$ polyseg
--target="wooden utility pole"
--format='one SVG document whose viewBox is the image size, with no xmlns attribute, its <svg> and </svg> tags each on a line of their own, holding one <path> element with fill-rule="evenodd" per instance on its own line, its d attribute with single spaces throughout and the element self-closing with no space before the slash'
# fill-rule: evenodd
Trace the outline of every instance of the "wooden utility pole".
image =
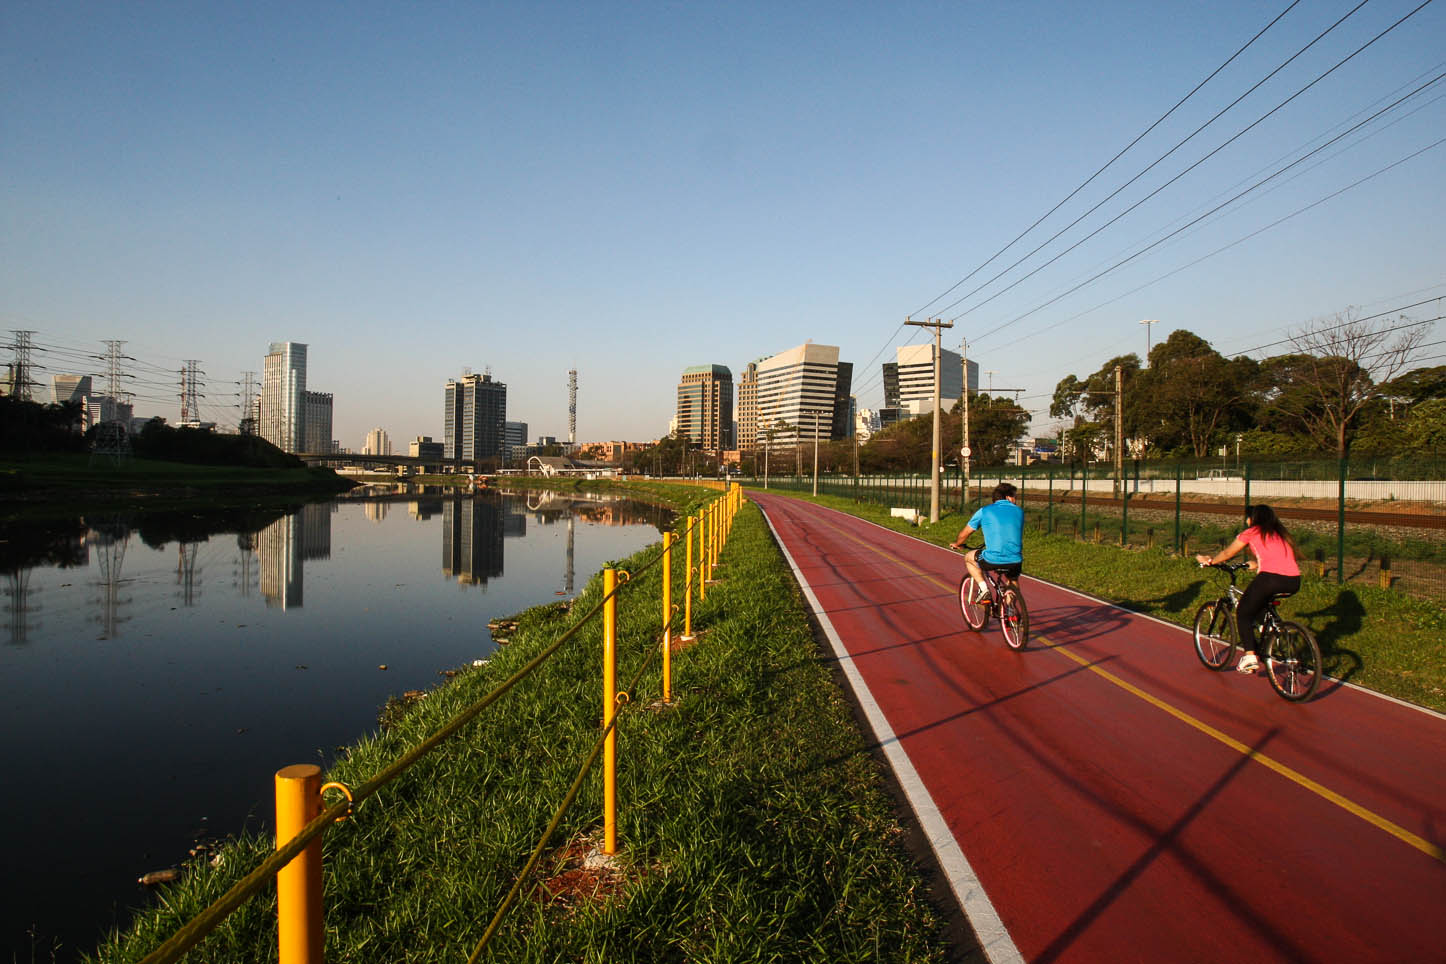
<svg viewBox="0 0 1446 964">
<path fill-rule="evenodd" d="M 933 419 L 931 461 L 931 482 L 930 523 L 936 523 L 939 518 L 940 494 L 941 396 L 940 372 L 941 353 L 940 342 L 942 328 L 953 328 L 953 323 L 936 318 L 931 321 L 916 322 L 906 318 L 906 325 L 930 328 L 934 330 L 933 357 Z"/>
</svg>

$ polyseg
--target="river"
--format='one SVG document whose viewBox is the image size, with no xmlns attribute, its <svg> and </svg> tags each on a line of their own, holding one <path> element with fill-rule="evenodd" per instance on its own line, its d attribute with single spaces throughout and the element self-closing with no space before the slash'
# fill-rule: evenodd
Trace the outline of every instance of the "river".
<svg viewBox="0 0 1446 964">
<path fill-rule="evenodd" d="M 329 763 L 339 748 L 376 729 L 378 711 L 390 696 L 441 684 L 443 671 L 486 658 L 495 647 L 486 624 L 536 604 L 571 598 L 599 568 L 656 541 L 672 520 L 668 510 L 606 497 L 492 494 L 466 497 L 416 489 L 283 509 L 96 517 L 9 527 L 0 541 L 0 674 L 8 697 L 0 703 L 0 740 L 6 787 L 0 846 L 9 867 L 0 886 L 0 961 L 70 961 L 153 897 L 137 878 L 173 866 L 228 835 L 270 827 L 272 774 L 289 763 Z"/>
</svg>

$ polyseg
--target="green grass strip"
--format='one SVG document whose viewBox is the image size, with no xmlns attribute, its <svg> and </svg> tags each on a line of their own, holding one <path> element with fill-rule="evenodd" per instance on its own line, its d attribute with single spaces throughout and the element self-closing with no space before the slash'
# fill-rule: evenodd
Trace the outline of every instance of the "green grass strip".
<svg viewBox="0 0 1446 964">
<path fill-rule="evenodd" d="M 660 689 L 657 666 L 647 667 L 619 730 L 619 859 L 626 881 L 611 899 L 564 904 L 544 899 L 547 889 L 527 883 L 481 959 L 503 961 L 943 961 L 948 956 L 940 921 L 908 852 L 880 771 L 814 638 L 804 601 L 757 509 L 749 506 L 738 517 L 705 602 L 694 601 L 695 645 L 673 655 L 674 705 L 647 708 Z M 332 960 L 429 962 L 465 960 L 522 869 L 601 730 L 600 626 L 594 621 L 496 707 L 389 784 L 324 838 L 327 957 Z M 392 728 L 361 740 L 325 777 L 357 787 L 443 725 L 552 642 L 602 597 L 595 577 L 568 612 L 552 604 L 522 613 L 510 646 L 427 695 Z M 135 962 L 204 908 L 272 850 L 270 840 L 253 834 L 228 844 L 218 865 L 195 861 L 128 930 L 102 945 L 93 961 Z M 638 571 L 620 600 L 619 664 L 641 666 L 660 646 L 660 568 L 643 569 L 658 551 L 655 546 L 613 566 Z M 187 958 L 219 963 L 275 960 L 275 890 L 240 907 Z M 557 830 L 573 841 L 601 831 L 601 780 L 587 780 Z M 653 486 L 652 497 L 675 499 L 686 515 L 717 492 Z M 542 858 L 537 877 L 544 881 L 559 868 L 557 853 Z M 682 554 L 675 551 L 673 583 L 682 586 Z"/>
</svg>

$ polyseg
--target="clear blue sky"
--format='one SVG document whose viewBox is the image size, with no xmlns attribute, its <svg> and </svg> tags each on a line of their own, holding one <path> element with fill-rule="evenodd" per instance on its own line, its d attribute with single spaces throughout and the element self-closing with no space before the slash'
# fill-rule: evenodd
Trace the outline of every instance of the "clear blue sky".
<svg viewBox="0 0 1446 964">
<path fill-rule="evenodd" d="M 141 414 L 178 415 L 176 369 L 196 358 L 206 373 L 206 413 L 234 424 L 236 383 L 276 339 L 310 344 L 309 388 L 335 394 L 335 436 L 353 450 L 378 425 L 401 447 L 416 434 L 440 435 L 444 382 L 469 367 L 509 383 L 509 414 L 540 434 L 566 435 L 566 370 L 579 369 L 579 441 L 654 438 L 666 431 L 681 370 L 699 364 L 743 365 L 809 339 L 842 347 L 865 407 L 882 402 L 878 365 L 919 331 L 899 328 L 906 316 L 955 319 L 947 346 L 964 339 L 997 388 L 1024 388 L 1027 406 L 1044 410 L 1056 381 L 1135 350 L 1182 327 L 1230 353 L 1258 347 L 1313 319 L 1359 305 L 1372 312 L 1446 294 L 1446 146 L 1437 146 L 1248 240 L 1233 243 L 1446 137 L 1446 80 L 1437 83 L 1350 136 L 1137 259 L 1055 301 L 1056 297 L 1196 217 L 1446 69 L 1446 1 L 1433 4 L 1120 221 L 1010 290 L 981 302 L 1164 183 L 1414 8 L 1420 0 L 1373 0 L 1231 111 L 1039 254 L 959 304 L 952 304 L 1119 187 L 1349 11 L 1355 0 L 1303 0 L 1216 78 L 1032 234 L 942 300 L 933 302 L 1087 179 L 1288 6 L 1288 0 L 1209 3 L 262 3 L 7 3 L 0 17 L 0 334 L 31 329 L 42 374 L 73 370 L 106 339 L 126 340 Z"/>
</svg>

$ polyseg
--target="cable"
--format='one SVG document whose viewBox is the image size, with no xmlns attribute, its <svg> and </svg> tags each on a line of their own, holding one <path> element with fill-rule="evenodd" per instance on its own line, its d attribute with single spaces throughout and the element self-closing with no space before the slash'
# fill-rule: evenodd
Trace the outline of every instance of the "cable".
<svg viewBox="0 0 1446 964">
<path fill-rule="evenodd" d="M 1287 7 L 1173 106 L 1064 198 L 1006 245 L 960 280 L 913 313 L 922 313 L 935 303 L 950 294 L 1032 231 L 1069 201 L 1164 121 L 1296 6 L 1300 0 L 1294 0 Z M 1362 0 L 1362 5 L 1369 0 Z"/>
</svg>

